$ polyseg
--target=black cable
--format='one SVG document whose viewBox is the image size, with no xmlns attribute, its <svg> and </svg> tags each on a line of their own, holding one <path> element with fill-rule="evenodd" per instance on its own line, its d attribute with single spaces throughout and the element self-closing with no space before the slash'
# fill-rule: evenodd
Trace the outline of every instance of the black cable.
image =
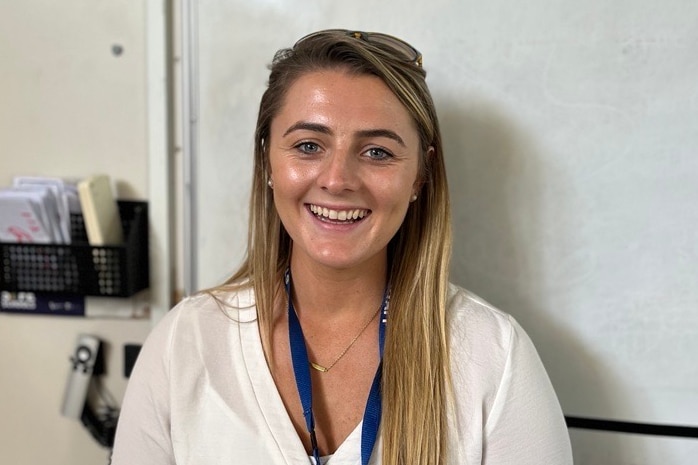
<svg viewBox="0 0 698 465">
<path fill-rule="evenodd" d="M 678 437 L 698 438 L 698 427 L 674 425 L 658 424 L 640 423 L 588 418 L 566 416 L 565 418 L 568 428 L 575 428 L 624 433 Z"/>
<path fill-rule="evenodd" d="M 86 403 L 81 416 L 81 421 L 86 428 L 100 445 L 111 448 L 113 446 L 116 429 L 116 419 L 112 418 L 100 418 L 93 410 L 90 405 Z"/>
<path fill-rule="evenodd" d="M 119 413 L 119 408 L 115 406 L 112 395 L 102 384 L 100 378 L 93 377 L 90 382 L 89 390 L 93 395 L 88 396 L 85 402 L 81 416 L 81 422 L 86 427 L 93 437 L 101 445 L 109 448 L 113 447 L 114 440 Z M 94 407 L 91 399 L 101 401 L 101 405 Z"/>
</svg>

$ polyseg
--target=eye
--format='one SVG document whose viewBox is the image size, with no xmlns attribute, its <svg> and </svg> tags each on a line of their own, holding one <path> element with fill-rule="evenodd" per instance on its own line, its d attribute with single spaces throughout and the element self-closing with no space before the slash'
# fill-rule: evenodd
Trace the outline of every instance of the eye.
<svg viewBox="0 0 698 465">
<path fill-rule="evenodd" d="M 387 160 L 393 158 L 393 155 L 385 149 L 378 147 L 373 147 L 369 149 L 364 153 L 371 159 L 378 161 Z"/>
<path fill-rule="evenodd" d="M 311 142 L 301 142 L 295 146 L 296 149 L 303 153 L 308 154 L 312 154 L 317 153 L 320 149 L 319 145 L 315 143 Z"/>
</svg>

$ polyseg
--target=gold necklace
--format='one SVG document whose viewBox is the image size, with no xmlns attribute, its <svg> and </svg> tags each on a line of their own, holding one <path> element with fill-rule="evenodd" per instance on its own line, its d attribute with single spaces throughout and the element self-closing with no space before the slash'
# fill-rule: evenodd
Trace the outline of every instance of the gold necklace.
<svg viewBox="0 0 698 465">
<path fill-rule="evenodd" d="M 330 365 L 326 367 L 314 362 L 310 362 L 311 367 L 316 370 L 323 373 L 329 372 L 332 367 L 345 355 L 358 339 L 364 332 L 376 317 L 382 308 L 382 304 L 378 309 L 363 327 L 357 335 L 353 338 L 349 344 L 334 360 Z"/>
</svg>

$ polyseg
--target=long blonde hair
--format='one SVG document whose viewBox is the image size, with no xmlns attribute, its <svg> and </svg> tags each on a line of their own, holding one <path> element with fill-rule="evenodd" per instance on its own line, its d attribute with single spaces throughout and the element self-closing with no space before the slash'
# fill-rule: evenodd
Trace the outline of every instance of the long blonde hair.
<svg viewBox="0 0 698 465">
<path fill-rule="evenodd" d="M 283 271 L 289 266 L 291 240 L 280 221 L 267 185 L 270 125 L 283 103 L 286 93 L 295 80 L 309 72 L 325 69 L 339 69 L 352 74 L 369 74 L 381 78 L 411 114 L 419 133 L 421 145 L 420 175 L 423 183 L 417 200 L 411 204 L 401 227 L 389 245 L 389 281 L 391 285 L 391 305 L 384 352 L 382 382 L 383 412 L 381 422 L 383 442 L 383 463 L 387 465 L 442 465 L 446 463 L 447 415 L 450 385 L 450 369 L 445 320 L 446 298 L 452 242 L 450 208 L 440 130 L 434 105 L 425 81 L 426 73 L 418 64 L 407 62 L 383 45 L 335 31 L 327 31 L 297 43 L 293 48 L 280 50 L 272 62 L 268 86 L 261 100 L 255 136 L 254 169 L 246 259 L 238 271 L 217 290 L 228 290 L 250 285 L 254 288 L 260 327 L 267 337 L 271 334 L 274 303 L 281 289 Z"/>
</svg>

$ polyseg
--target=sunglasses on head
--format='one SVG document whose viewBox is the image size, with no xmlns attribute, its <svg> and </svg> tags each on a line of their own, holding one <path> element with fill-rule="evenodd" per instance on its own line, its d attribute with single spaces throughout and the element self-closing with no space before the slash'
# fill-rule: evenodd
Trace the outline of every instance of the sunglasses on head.
<svg viewBox="0 0 698 465">
<path fill-rule="evenodd" d="M 414 64 L 421 68 L 422 66 L 422 54 L 416 49 L 408 43 L 396 37 L 382 33 L 356 31 L 341 29 L 329 29 L 311 33 L 298 40 L 294 46 L 294 48 L 300 44 L 311 39 L 323 36 L 332 35 L 340 35 L 350 37 L 388 48 L 393 52 L 395 57 L 399 58 L 406 62 Z"/>
</svg>

